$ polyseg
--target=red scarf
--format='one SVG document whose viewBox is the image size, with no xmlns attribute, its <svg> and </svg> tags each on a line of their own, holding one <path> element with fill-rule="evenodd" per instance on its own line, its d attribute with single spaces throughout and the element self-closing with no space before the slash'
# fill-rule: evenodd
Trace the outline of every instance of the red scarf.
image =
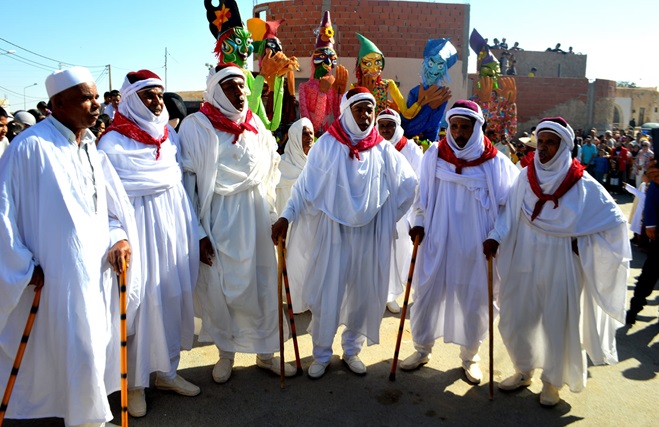
<svg viewBox="0 0 659 427">
<path fill-rule="evenodd" d="M 134 122 L 117 111 L 115 114 L 110 127 L 105 131 L 103 135 L 111 131 L 115 131 L 124 136 L 142 143 L 149 145 L 156 145 L 156 160 L 159 159 L 161 143 L 168 139 L 168 128 L 166 125 L 163 137 L 159 139 L 154 138 L 141 128 Z"/>
<path fill-rule="evenodd" d="M 520 164 L 522 168 L 527 167 L 534 162 L 535 151 L 533 151 L 526 153 L 520 160 Z"/>
<path fill-rule="evenodd" d="M 395 146 L 396 149 L 399 153 L 405 147 L 408 141 L 408 139 L 407 138 L 403 136 L 398 142 Z"/>
<path fill-rule="evenodd" d="M 531 221 L 533 221 L 539 214 L 547 201 L 553 201 L 555 210 L 558 206 L 558 200 L 564 195 L 580 180 L 583 175 L 584 168 L 577 159 L 573 159 L 572 165 L 570 167 L 566 176 L 558 188 L 553 194 L 549 195 L 544 194 L 537 179 L 537 176 L 534 161 L 527 167 L 527 172 L 530 185 L 533 192 L 539 200 L 536 203 L 532 214 Z"/>
<path fill-rule="evenodd" d="M 252 117 L 252 112 L 248 108 L 245 120 L 243 123 L 239 124 L 229 119 L 214 106 L 208 102 L 204 102 L 199 111 L 205 115 L 209 120 L 214 128 L 219 131 L 229 133 L 234 135 L 234 139 L 232 143 L 235 144 L 242 133 L 247 130 L 253 132 L 254 134 L 258 134 L 257 128 L 250 124 Z"/>
<path fill-rule="evenodd" d="M 350 157 L 361 160 L 358 152 L 368 150 L 382 142 L 384 139 L 377 131 L 374 126 L 370 133 L 363 139 L 353 146 L 349 137 L 341 125 L 339 120 L 335 120 L 327 131 L 340 142 L 348 147 L 350 151 Z"/>
<path fill-rule="evenodd" d="M 464 167 L 470 167 L 477 166 L 497 156 L 497 150 L 487 137 L 484 137 L 484 150 L 480 157 L 470 161 L 466 161 L 462 159 L 458 159 L 449 145 L 445 136 L 438 144 L 438 157 L 455 166 L 456 170 L 455 169 L 456 174 L 461 174 Z"/>
</svg>

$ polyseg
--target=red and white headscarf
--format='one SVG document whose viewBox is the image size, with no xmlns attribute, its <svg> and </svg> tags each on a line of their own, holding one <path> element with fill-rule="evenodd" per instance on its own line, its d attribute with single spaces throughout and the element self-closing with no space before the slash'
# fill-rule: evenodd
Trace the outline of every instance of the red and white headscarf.
<svg viewBox="0 0 659 427">
<path fill-rule="evenodd" d="M 169 119 L 169 115 L 165 107 L 158 117 L 147 108 L 139 97 L 138 92 L 147 88 L 157 86 L 164 88 L 162 80 L 154 73 L 148 70 L 140 70 L 136 72 L 129 72 L 126 77 L 120 91 L 123 100 L 119 104 L 118 110 L 122 115 L 136 123 L 139 127 L 148 133 L 152 138 L 157 139 L 163 138 Z"/>
<path fill-rule="evenodd" d="M 224 67 L 218 71 L 211 69 L 207 78 L 207 88 L 203 95 L 205 101 L 217 108 L 221 113 L 231 120 L 237 123 L 244 123 L 247 113 L 248 108 L 247 101 L 242 111 L 238 111 L 231 103 L 222 89 L 220 85 L 224 80 L 235 78 L 239 78 L 245 81 L 245 73 L 237 66 L 233 65 Z M 250 94 L 249 88 L 245 85 L 246 96 Z"/>
<path fill-rule="evenodd" d="M 462 149 L 457 145 L 449 129 L 446 134 L 446 138 L 449 145 L 454 153 L 456 158 L 467 161 L 471 161 L 480 158 L 485 149 L 484 144 L 484 136 L 482 128 L 485 121 L 481 108 L 477 103 L 467 100 L 458 100 L 453 104 L 452 108 L 447 111 L 446 116 L 446 121 L 450 123 L 451 118 L 456 117 L 461 117 L 475 120 L 472 134 L 466 145 Z"/>
<path fill-rule="evenodd" d="M 340 115 L 339 119 L 344 130 L 350 138 L 353 143 L 362 140 L 370 134 L 375 124 L 371 123 L 367 129 L 363 131 L 360 129 L 353 116 L 351 110 L 351 106 L 364 102 L 369 102 L 375 106 L 376 104 L 374 96 L 366 88 L 360 87 L 356 87 L 347 92 L 343 96 L 340 105 Z M 349 92 L 352 96 L 348 97 Z"/>
<path fill-rule="evenodd" d="M 536 154 L 534 160 L 535 167 L 538 181 L 544 193 L 553 193 L 561 183 L 567 174 L 573 162 L 571 152 L 574 146 L 574 131 L 566 121 L 559 116 L 554 118 L 545 118 L 536 127 L 536 137 L 539 137 L 541 132 L 550 132 L 556 134 L 561 140 L 559 148 L 555 155 L 551 160 L 544 164 L 540 162 L 540 156 Z"/>
<path fill-rule="evenodd" d="M 376 122 L 376 126 L 379 132 L 379 124 L 380 120 L 390 120 L 396 123 L 396 128 L 394 134 L 389 142 L 394 145 L 398 144 L 398 143 L 404 135 L 404 130 L 401 125 L 401 119 L 399 114 L 395 111 L 391 109 L 385 109 L 377 115 Z"/>
</svg>

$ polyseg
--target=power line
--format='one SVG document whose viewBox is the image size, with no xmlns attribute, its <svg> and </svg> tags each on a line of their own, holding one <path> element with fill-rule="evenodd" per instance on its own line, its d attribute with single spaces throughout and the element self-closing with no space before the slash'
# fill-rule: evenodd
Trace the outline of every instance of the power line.
<svg viewBox="0 0 659 427">
<path fill-rule="evenodd" d="M 23 97 L 23 94 L 21 93 L 16 92 L 2 86 L 0 86 L 0 90 L 1 89 L 14 95 L 21 96 L 19 97 Z M 24 96 L 33 100 L 40 100 L 43 98 L 33 97 L 28 95 Z"/>
<path fill-rule="evenodd" d="M 64 64 L 71 64 L 70 62 L 57 60 L 37 53 L 18 45 L 7 40 L 3 38 L 0 38 L 0 40 L 1 40 L 13 46 L 23 50 L 32 54 L 48 60 L 53 61 L 59 64 L 61 63 Z M 100 65 L 83 65 L 84 67 L 89 68 L 99 68 L 106 67 L 106 65 L 98 66 Z"/>
<path fill-rule="evenodd" d="M 13 55 L 4 55 L 13 60 L 33 67 L 52 72 L 54 70 L 58 68 L 47 65 L 38 63 L 22 57 L 15 54 L 11 54 Z"/>
</svg>

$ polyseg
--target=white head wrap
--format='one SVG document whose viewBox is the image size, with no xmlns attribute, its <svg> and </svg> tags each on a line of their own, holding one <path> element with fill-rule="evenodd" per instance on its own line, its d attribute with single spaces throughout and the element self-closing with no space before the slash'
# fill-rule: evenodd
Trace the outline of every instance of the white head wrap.
<svg viewBox="0 0 659 427">
<path fill-rule="evenodd" d="M 396 122 L 396 128 L 394 134 L 389 142 L 395 145 L 399 142 L 404 135 L 404 130 L 401 125 L 401 120 L 400 116 L 396 111 L 389 109 L 385 109 L 377 116 L 376 121 L 376 127 L 379 133 L 379 124 L 380 120 L 390 120 Z"/>
<path fill-rule="evenodd" d="M 351 106 L 361 102 L 369 102 L 376 106 L 375 99 L 371 93 L 360 92 L 347 99 L 347 91 L 341 99 L 340 108 L 340 115 L 339 119 L 341 124 L 355 146 L 360 140 L 365 138 L 372 130 L 374 126 L 373 121 L 366 130 L 362 131 L 356 122 L 353 116 L 350 108 Z"/>
<path fill-rule="evenodd" d="M 243 123 L 245 119 L 248 110 L 247 99 L 245 105 L 242 111 L 238 111 L 231 103 L 222 89 L 220 83 L 229 78 L 241 78 L 245 81 L 245 74 L 241 69 L 235 66 L 229 66 L 216 71 L 211 69 L 207 78 L 207 90 L 203 93 L 204 100 L 220 110 L 223 114 L 231 120 L 237 123 Z M 245 83 L 245 96 L 250 94 L 248 86 Z"/>
<path fill-rule="evenodd" d="M 120 91 L 122 98 L 117 110 L 123 115 L 134 122 L 152 137 L 158 139 L 163 137 L 169 120 L 169 115 L 164 105 L 161 113 L 158 117 L 150 111 L 144 104 L 137 93 L 145 88 L 157 86 L 164 88 L 164 84 L 160 78 L 152 77 L 136 81 L 132 84 L 126 76 Z"/>
<path fill-rule="evenodd" d="M 307 156 L 304 152 L 302 142 L 302 138 L 303 128 L 306 127 L 313 131 L 313 123 L 307 118 L 303 117 L 292 124 L 289 129 L 288 134 L 288 141 L 285 147 L 284 153 L 281 157 L 279 167 L 281 174 L 281 178 L 280 182 L 291 185 L 296 181 L 307 161 Z"/>
<path fill-rule="evenodd" d="M 447 142 L 457 158 L 467 161 L 471 161 L 480 157 L 484 151 L 484 137 L 482 127 L 485 120 L 481 108 L 475 102 L 469 101 L 457 101 L 455 105 L 446 114 L 446 121 L 450 123 L 451 118 L 458 116 L 466 118 L 472 118 L 476 120 L 471 137 L 463 148 L 459 148 L 452 135 L 449 128 L 446 133 Z M 468 108 L 459 106 L 455 106 L 456 104 L 461 105 L 468 105 L 473 108 Z"/>
<path fill-rule="evenodd" d="M 51 98 L 55 95 L 69 88 L 76 86 L 80 84 L 89 82 L 94 83 L 94 79 L 90 72 L 86 67 L 75 66 L 68 69 L 58 70 L 49 75 L 46 79 L 45 83 L 48 96 Z"/>
<path fill-rule="evenodd" d="M 560 185 L 567 174 L 572 162 L 571 151 L 574 146 L 574 133 L 569 124 L 565 127 L 558 123 L 550 120 L 546 120 L 539 123 L 535 131 L 538 138 L 541 132 L 551 132 L 559 136 L 561 140 L 558 150 L 553 158 L 545 164 L 541 163 L 538 153 L 535 154 L 534 163 L 539 184 L 545 194 L 552 194 Z"/>
</svg>

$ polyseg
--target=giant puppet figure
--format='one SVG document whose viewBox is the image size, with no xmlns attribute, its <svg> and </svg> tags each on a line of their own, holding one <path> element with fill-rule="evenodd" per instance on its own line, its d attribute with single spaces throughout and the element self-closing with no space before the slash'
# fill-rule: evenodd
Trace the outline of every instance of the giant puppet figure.
<svg viewBox="0 0 659 427">
<path fill-rule="evenodd" d="M 212 0 L 204 0 L 210 30 L 217 40 L 214 51 L 219 64 L 233 63 L 242 68 L 246 76 L 246 82 L 251 93 L 248 99 L 249 106 L 253 113 L 257 114 L 270 131 L 279 128 L 283 95 L 283 75 L 296 66 L 298 61 L 294 58 L 289 59 L 281 52 L 266 53 L 262 57 L 260 76 L 255 78 L 250 71 L 246 69 L 246 59 L 253 53 L 254 49 L 252 36 L 242 22 L 236 0 L 220 0 L 218 5 L 214 7 Z M 272 83 L 269 87 L 275 97 L 273 120 L 269 120 L 264 106 L 261 100 L 262 89 L 264 81 Z M 267 44 L 264 48 L 264 52 L 268 50 Z"/>
<path fill-rule="evenodd" d="M 427 104 L 422 106 L 418 114 L 412 119 L 402 118 L 402 126 L 408 139 L 417 136 L 422 140 L 437 141 L 441 123 L 443 118 L 447 103 L 451 95 L 450 89 L 441 85 L 449 80 L 448 71 L 457 61 L 457 51 L 447 38 L 428 40 L 424 52 L 424 58 L 422 70 L 422 84 L 415 87 L 410 90 L 407 101 L 407 106 L 411 107 L 419 98 L 433 86 L 440 88 L 440 97 Z"/>
<path fill-rule="evenodd" d="M 487 44 L 480 34 L 474 29 L 470 37 L 470 46 L 477 54 L 477 65 L 479 72 L 478 82 L 471 100 L 475 101 L 482 109 L 487 125 L 486 131 L 493 130 L 501 139 L 506 135 L 515 136 L 517 129 L 516 83 L 513 77 L 499 76 L 499 62 L 490 53 Z"/>
<path fill-rule="evenodd" d="M 308 118 L 312 122 L 316 135 L 327 130 L 333 121 L 339 117 L 339 108 L 341 96 L 346 90 L 348 75 L 347 69 L 341 65 L 337 65 L 337 55 L 334 49 L 334 34 L 329 11 L 325 11 L 320 26 L 316 31 L 317 35 L 315 47 L 312 58 L 313 66 L 313 74 L 308 81 L 300 84 L 299 89 L 300 116 Z M 332 75 L 332 70 L 336 67 L 336 77 Z"/>
<path fill-rule="evenodd" d="M 355 71 L 358 82 L 352 86 L 363 86 L 370 90 L 376 101 L 376 115 L 389 107 L 388 97 L 390 96 L 395 105 L 391 105 L 400 112 L 401 116 L 407 119 L 413 119 L 420 111 L 422 106 L 435 101 L 441 98 L 440 88 L 436 86 L 432 86 L 428 91 L 424 90 L 418 100 L 408 107 L 399 89 L 394 80 L 387 79 L 383 79 L 381 75 L 385 65 L 385 59 L 382 53 L 375 44 L 359 33 L 356 34 L 360 43 L 360 47 Z"/>
<path fill-rule="evenodd" d="M 276 37 L 279 26 L 286 20 L 282 19 L 275 21 L 264 21 L 259 18 L 249 18 L 246 23 L 248 29 L 252 36 L 255 56 L 258 55 L 259 71 L 260 76 L 255 79 L 254 85 L 251 89 L 253 94 L 248 99 L 250 108 L 258 106 L 259 97 L 255 97 L 254 93 L 258 94 L 262 93 L 264 81 L 267 85 L 268 91 L 271 94 L 266 105 L 266 113 L 273 123 L 291 123 L 296 120 L 295 81 L 294 69 L 299 71 L 299 66 L 296 57 L 288 58 L 283 54 L 281 41 Z M 269 126 L 271 132 L 277 129 L 273 126 Z"/>
</svg>

